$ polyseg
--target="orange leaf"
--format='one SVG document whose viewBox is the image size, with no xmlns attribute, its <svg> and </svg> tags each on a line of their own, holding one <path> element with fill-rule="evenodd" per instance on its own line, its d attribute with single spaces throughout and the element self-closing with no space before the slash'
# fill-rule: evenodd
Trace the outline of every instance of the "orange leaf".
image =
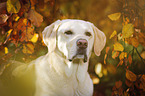
<svg viewBox="0 0 145 96">
<path fill-rule="evenodd" d="M 138 38 L 138 40 L 140 43 L 141 44 L 144 46 L 145 46 L 145 33 L 139 32 L 138 35 L 139 40 Z"/>
<path fill-rule="evenodd" d="M 122 46 L 123 45 L 118 42 L 117 42 L 113 45 L 114 47 L 114 51 L 123 51 L 124 49 L 124 47 Z"/>
<path fill-rule="evenodd" d="M 117 66 L 118 68 L 118 66 L 123 64 L 123 59 L 121 60 L 120 61 Z"/>
<path fill-rule="evenodd" d="M 128 70 L 126 70 L 126 78 L 132 82 L 136 81 L 137 80 L 137 76 L 132 72 Z"/>
<path fill-rule="evenodd" d="M 33 9 L 31 9 L 28 13 L 28 19 L 30 19 L 33 24 L 37 27 L 39 27 L 43 21 L 43 16 L 38 13 Z"/>
<path fill-rule="evenodd" d="M 12 34 L 14 35 L 12 36 L 14 40 L 23 42 L 24 41 L 29 41 L 33 36 L 34 31 L 33 33 L 34 29 L 34 28 L 28 19 L 24 18 L 22 18 L 17 21 L 19 22 L 14 23 L 13 28 L 14 29 Z M 16 38 L 17 36 L 17 40 Z"/>
<path fill-rule="evenodd" d="M 115 82 L 116 89 L 117 87 L 119 89 L 122 85 L 122 81 L 119 81 Z"/>
<path fill-rule="evenodd" d="M 110 48 L 111 47 L 106 47 L 106 54 L 108 54 L 108 52 Z"/>
<path fill-rule="evenodd" d="M 132 62 L 132 58 L 130 54 L 129 55 L 128 60 L 131 65 Z"/>
<path fill-rule="evenodd" d="M 120 61 L 121 60 L 127 57 L 127 53 L 126 52 L 122 52 L 119 57 Z"/>
<path fill-rule="evenodd" d="M 107 53 L 106 55 L 105 53 L 104 60 L 104 64 L 106 64 Z"/>
<path fill-rule="evenodd" d="M 33 6 L 37 3 L 39 2 L 36 0 L 30 0 L 31 4 L 31 6 Z"/>
<path fill-rule="evenodd" d="M 137 48 L 139 45 L 139 43 L 137 39 L 135 38 L 130 38 L 131 40 L 131 44 L 135 47 Z"/>
<path fill-rule="evenodd" d="M 126 79 L 125 82 L 125 84 L 129 87 L 131 87 L 133 83 L 134 82 L 129 81 L 131 80 Z"/>
<path fill-rule="evenodd" d="M 141 78 L 141 82 L 140 87 L 141 88 L 145 91 L 145 75 L 143 74 Z"/>
<path fill-rule="evenodd" d="M 22 52 L 26 54 L 32 54 L 34 51 L 34 47 L 33 43 L 29 42 L 27 44 L 23 44 L 23 47 Z"/>
<path fill-rule="evenodd" d="M 119 56 L 119 52 L 117 51 L 113 51 L 112 54 L 112 58 L 114 59 Z"/>
</svg>

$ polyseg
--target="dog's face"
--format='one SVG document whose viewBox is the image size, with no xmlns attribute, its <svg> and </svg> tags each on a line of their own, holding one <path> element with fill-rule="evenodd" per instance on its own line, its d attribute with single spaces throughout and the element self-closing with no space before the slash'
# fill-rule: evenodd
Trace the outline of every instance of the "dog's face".
<svg viewBox="0 0 145 96">
<path fill-rule="evenodd" d="M 43 33 L 43 37 L 44 43 L 48 46 L 49 52 L 52 52 L 57 48 L 65 57 L 67 59 L 70 61 L 72 61 L 76 59 L 81 59 L 85 62 L 87 62 L 91 54 L 93 46 L 94 46 L 94 50 L 96 54 L 97 55 L 99 56 L 101 51 L 105 45 L 106 41 L 106 38 L 103 32 L 102 32 L 92 24 L 92 23 L 81 20 L 74 20 L 66 19 L 68 20 L 57 21 L 52 24 L 44 29 Z"/>
<path fill-rule="evenodd" d="M 93 47 L 94 39 L 94 34 L 93 29 L 87 22 L 83 21 L 70 20 L 65 22 L 60 25 L 57 31 L 57 46 L 59 50 L 63 53 L 64 53 L 64 54 L 69 61 L 73 61 L 75 59 L 83 59 L 84 62 L 87 62 L 88 57 L 90 57 L 92 48 Z"/>
</svg>

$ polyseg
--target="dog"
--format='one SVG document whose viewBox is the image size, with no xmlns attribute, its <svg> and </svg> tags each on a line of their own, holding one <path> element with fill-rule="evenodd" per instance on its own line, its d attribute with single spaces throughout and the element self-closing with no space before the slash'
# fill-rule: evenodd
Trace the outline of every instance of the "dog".
<svg viewBox="0 0 145 96">
<path fill-rule="evenodd" d="M 42 56 L 35 60 L 30 63 L 35 64 L 36 78 L 36 89 L 35 96 L 92 96 L 93 94 L 93 83 L 87 71 L 88 69 L 89 59 L 91 55 L 93 49 L 94 49 L 94 53 L 98 56 L 99 56 L 106 43 L 106 35 L 91 23 L 86 21 L 73 19 L 66 19 L 64 20 L 58 20 L 46 27 L 42 33 L 43 37 L 43 40 L 45 44 L 48 48 L 48 52 L 46 55 Z"/>
</svg>

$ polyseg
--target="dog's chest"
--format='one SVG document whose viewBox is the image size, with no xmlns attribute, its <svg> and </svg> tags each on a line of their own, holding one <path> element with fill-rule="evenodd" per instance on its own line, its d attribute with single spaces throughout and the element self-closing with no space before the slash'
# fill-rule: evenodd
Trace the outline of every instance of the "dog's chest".
<svg viewBox="0 0 145 96">
<path fill-rule="evenodd" d="M 41 60 L 41 64 L 37 64 L 36 68 L 37 82 L 37 83 L 39 87 L 42 91 L 40 92 L 47 94 L 49 95 L 47 96 L 85 96 L 83 95 L 78 95 L 78 94 L 87 92 L 90 88 L 89 85 L 90 87 L 89 81 L 90 83 L 90 77 L 89 79 L 87 71 L 83 71 L 85 70 L 83 69 L 87 67 L 85 67 L 77 65 L 73 65 L 73 69 L 70 68 L 64 64 L 64 61 L 59 58 L 54 58 L 54 57 L 52 54 L 51 57 L 49 57 L 48 61 Z M 66 72 L 68 72 L 71 71 L 69 75 L 67 76 Z M 66 69 L 70 71 L 65 71 Z M 89 86 L 84 86 L 87 84 Z M 88 69 L 85 69 L 86 70 Z M 92 88 L 92 85 L 91 86 Z"/>
</svg>

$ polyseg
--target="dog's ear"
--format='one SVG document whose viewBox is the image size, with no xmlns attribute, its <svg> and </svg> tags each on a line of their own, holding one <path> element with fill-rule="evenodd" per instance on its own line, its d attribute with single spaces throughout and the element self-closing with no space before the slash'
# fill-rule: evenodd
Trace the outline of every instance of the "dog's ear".
<svg viewBox="0 0 145 96">
<path fill-rule="evenodd" d="M 56 38 L 57 30 L 59 27 L 61 21 L 59 20 L 56 21 L 50 25 L 46 27 L 45 28 L 42 33 L 43 37 L 43 40 L 45 44 L 48 48 L 49 53 L 54 51 L 56 47 Z"/>
<path fill-rule="evenodd" d="M 94 43 L 94 51 L 97 56 L 100 56 L 102 50 L 105 46 L 106 42 L 106 37 L 104 33 L 96 27 L 93 25 L 93 28 L 95 35 L 94 39 L 95 37 Z"/>
</svg>

